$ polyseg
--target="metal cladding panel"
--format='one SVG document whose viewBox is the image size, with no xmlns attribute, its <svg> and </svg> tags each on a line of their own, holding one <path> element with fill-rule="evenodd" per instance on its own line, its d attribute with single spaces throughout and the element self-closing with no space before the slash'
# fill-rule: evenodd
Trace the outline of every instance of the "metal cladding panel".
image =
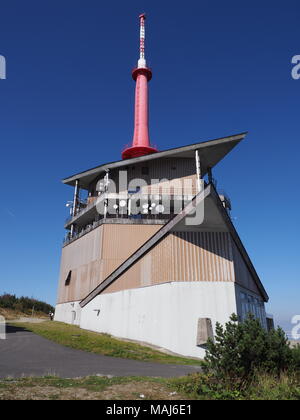
<svg viewBox="0 0 300 420">
<path fill-rule="evenodd" d="M 93 290 L 110 274 L 141 246 L 145 242 L 160 229 L 160 225 L 133 225 L 107 224 L 99 227 L 63 248 L 62 255 L 58 303 L 61 303 L 81 300 Z M 66 287 L 65 281 L 70 271 L 72 271 L 71 283 Z"/>
<path fill-rule="evenodd" d="M 169 282 L 189 282 L 194 281 L 199 282 L 203 281 L 208 282 L 234 282 L 234 274 L 233 259 L 231 247 L 231 241 L 229 233 L 223 232 L 176 232 L 169 235 L 165 238 L 145 256 L 140 260 L 104 291 L 103 293 L 109 293 L 126 289 L 149 286 Z"/>
<path fill-rule="evenodd" d="M 127 171 L 127 179 L 128 185 L 132 180 L 141 179 L 146 181 L 147 185 L 151 185 L 151 180 L 161 180 L 165 179 L 170 181 L 179 179 L 192 178 L 196 177 L 196 167 L 194 159 L 186 158 L 170 158 L 168 159 L 155 160 L 151 162 L 143 164 L 129 166 L 120 169 L 120 171 Z M 119 186 L 119 170 L 112 170 L 110 174 L 110 177 L 115 183 L 119 192 L 123 192 L 127 190 Z M 147 167 L 149 171 L 147 175 L 142 173 L 142 168 Z M 96 185 L 96 181 L 93 184 L 94 187 Z"/>
<path fill-rule="evenodd" d="M 110 224 L 106 224 L 104 227 L 103 252 L 102 257 L 105 260 L 125 260 L 141 246 L 162 227 L 159 225 L 150 225 Z"/>
<path fill-rule="evenodd" d="M 172 248 L 176 254 L 175 261 L 176 259 L 178 269 L 174 273 L 175 281 L 234 281 L 233 259 L 231 249 L 231 243 L 229 234 L 225 232 L 175 232 L 172 236 Z"/>
<path fill-rule="evenodd" d="M 168 158 L 170 159 L 165 159 L 154 161 L 149 164 L 149 174 L 152 179 L 161 179 L 166 178 L 171 180 L 172 179 L 185 177 L 196 173 L 195 159 L 185 158 L 172 158 L 174 159 Z"/>
<path fill-rule="evenodd" d="M 62 253 L 60 275 L 58 299 L 58 303 L 70 301 L 80 300 L 85 294 L 89 292 L 91 280 L 90 279 L 89 272 L 94 279 L 97 275 L 96 261 L 100 259 L 102 251 L 102 244 L 103 226 L 101 226 L 86 235 L 68 245 L 62 249 Z M 72 272 L 70 284 L 66 287 L 65 283 L 66 279 L 70 271 Z M 89 271 L 89 265 L 91 265 L 90 272 Z"/>
<path fill-rule="evenodd" d="M 254 280 L 239 251 L 237 247 L 233 241 L 232 240 L 232 245 L 234 260 L 235 278 L 237 283 L 241 286 L 259 295 L 261 295 L 261 293 L 258 288 Z"/>
</svg>

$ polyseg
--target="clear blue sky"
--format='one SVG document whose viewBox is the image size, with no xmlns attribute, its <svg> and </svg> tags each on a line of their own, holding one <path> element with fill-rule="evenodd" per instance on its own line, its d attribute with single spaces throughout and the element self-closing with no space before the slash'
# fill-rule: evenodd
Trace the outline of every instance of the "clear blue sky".
<svg viewBox="0 0 300 420">
<path fill-rule="evenodd" d="M 72 188 L 60 184 L 62 178 L 105 162 L 119 160 L 122 147 L 132 139 L 134 84 L 129 73 L 138 58 L 138 13 L 148 13 L 146 54 L 155 76 L 151 82 L 150 112 L 152 140 L 161 150 L 249 130 L 249 136 L 215 169 L 215 176 L 232 199 L 235 224 L 270 296 L 270 303 L 267 308 L 282 325 L 286 325 L 292 315 L 300 313 L 299 268 L 299 155 L 300 151 L 299 124 L 300 80 L 291 79 L 291 57 L 300 53 L 299 34 L 300 5 L 298 1 L 165 1 L 126 1 L 102 2 L 94 0 L 54 0 L 50 1 L 26 0 L 11 0 L 1 5 L 0 52 L 7 60 L 7 80 L 0 80 L 1 180 L 1 236 L 0 293 L 4 291 L 32 296 L 55 303 L 64 220 L 67 215 L 65 204 L 72 196 Z"/>
</svg>

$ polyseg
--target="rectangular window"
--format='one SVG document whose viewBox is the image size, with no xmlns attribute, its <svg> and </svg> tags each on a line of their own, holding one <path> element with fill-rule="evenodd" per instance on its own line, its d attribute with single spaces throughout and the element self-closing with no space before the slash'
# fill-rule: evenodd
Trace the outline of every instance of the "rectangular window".
<svg viewBox="0 0 300 420">
<path fill-rule="evenodd" d="M 69 286 L 71 282 L 72 272 L 71 270 L 70 270 L 67 277 L 65 281 L 65 286 Z"/>
<path fill-rule="evenodd" d="M 261 300 L 243 292 L 240 293 L 241 305 L 241 311 L 242 309 L 241 317 L 242 321 L 246 320 L 249 314 L 249 313 L 253 314 L 255 318 L 259 320 L 262 326 L 266 328 L 266 316 L 265 311 L 264 304 Z"/>
</svg>

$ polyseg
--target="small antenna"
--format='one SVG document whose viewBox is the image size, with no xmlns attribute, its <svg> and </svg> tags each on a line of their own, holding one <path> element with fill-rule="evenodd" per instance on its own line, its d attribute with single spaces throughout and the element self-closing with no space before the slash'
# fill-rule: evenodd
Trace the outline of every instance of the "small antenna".
<svg viewBox="0 0 300 420">
<path fill-rule="evenodd" d="M 145 24 L 146 14 L 144 13 L 139 16 L 140 22 L 140 58 L 138 62 L 138 68 L 145 67 L 146 67 L 145 52 Z"/>
</svg>

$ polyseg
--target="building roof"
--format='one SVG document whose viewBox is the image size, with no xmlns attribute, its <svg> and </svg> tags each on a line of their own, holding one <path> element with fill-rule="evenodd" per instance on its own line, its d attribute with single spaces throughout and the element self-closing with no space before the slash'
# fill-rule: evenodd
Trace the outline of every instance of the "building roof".
<svg viewBox="0 0 300 420">
<path fill-rule="evenodd" d="M 81 189 L 88 189 L 90 183 L 106 171 L 119 168 L 130 165 L 149 162 L 157 159 L 170 158 L 193 158 L 195 150 L 198 150 L 200 156 L 202 177 L 207 173 L 208 168 L 212 168 L 221 160 L 241 141 L 245 138 L 247 132 L 239 134 L 216 139 L 176 148 L 170 149 L 141 157 L 113 162 L 104 164 L 80 173 L 76 174 L 64 179 L 62 182 L 68 185 L 74 186 L 76 181 L 79 180 Z"/>
<path fill-rule="evenodd" d="M 115 281 L 139 260 L 144 256 L 164 238 L 173 231 L 205 229 L 205 223 L 211 225 L 210 221 L 204 220 L 200 225 L 189 225 L 185 223 L 186 219 L 194 211 L 195 207 L 202 205 L 207 205 L 210 211 L 205 211 L 209 218 L 213 210 L 218 217 L 215 221 L 217 230 L 221 230 L 229 232 L 238 249 L 260 292 L 264 300 L 267 302 L 269 298 L 249 257 L 227 212 L 222 203 L 218 194 L 212 184 L 209 184 L 204 190 L 194 197 L 194 198 L 180 213 L 176 215 L 136 251 L 90 293 L 80 302 L 80 306 L 84 307 L 98 295 Z"/>
</svg>

